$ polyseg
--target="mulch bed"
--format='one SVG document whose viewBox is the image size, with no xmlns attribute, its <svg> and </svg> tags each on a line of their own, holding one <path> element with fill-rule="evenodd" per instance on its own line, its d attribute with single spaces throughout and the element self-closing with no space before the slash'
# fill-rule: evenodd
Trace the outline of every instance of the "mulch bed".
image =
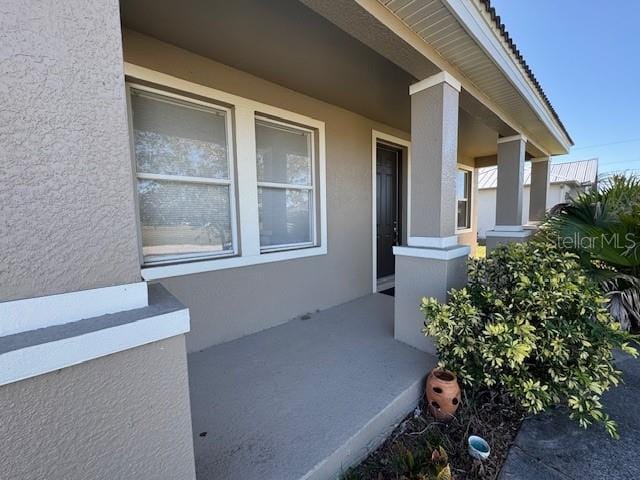
<svg viewBox="0 0 640 480">
<path fill-rule="evenodd" d="M 352 468 L 343 475 L 343 480 L 414 480 L 431 477 L 421 476 L 430 462 L 432 450 L 442 446 L 447 452 L 452 473 L 456 480 L 477 479 L 495 479 L 498 475 L 525 415 L 524 411 L 507 396 L 487 391 L 482 391 L 468 396 L 463 393 L 463 403 L 456 413 L 456 417 L 448 424 L 436 422 L 423 405 L 401 423 L 384 443 L 358 466 Z M 469 435 L 478 435 L 487 440 L 491 447 L 491 456 L 484 462 L 480 462 L 470 457 L 467 450 L 467 439 Z"/>
</svg>

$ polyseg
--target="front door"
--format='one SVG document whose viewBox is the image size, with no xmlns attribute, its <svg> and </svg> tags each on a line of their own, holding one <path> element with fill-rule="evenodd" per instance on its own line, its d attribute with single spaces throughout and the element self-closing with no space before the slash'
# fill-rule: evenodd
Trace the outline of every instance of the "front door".
<svg viewBox="0 0 640 480">
<path fill-rule="evenodd" d="M 377 279 L 394 275 L 395 271 L 395 262 L 392 247 L 400 244 L 400 187 L 401 150 L 382 144 L 377 144 L 377 167 L 376 178 L 377 210 Z"/>
</svg>

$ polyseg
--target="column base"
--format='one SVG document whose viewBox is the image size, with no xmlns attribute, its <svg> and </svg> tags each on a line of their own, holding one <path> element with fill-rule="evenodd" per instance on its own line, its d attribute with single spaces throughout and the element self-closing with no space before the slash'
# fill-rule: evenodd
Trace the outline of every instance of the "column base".
<svg viewBox="0 0 640 480">
<path fill-rule="evenodd" d="M 518 243 L 526 242 L 534 235 L 537 230 L 536 225 L 526 225 L 524 226 L 510 226 L 501 228 L 499 225 L 494 230 L 486 231 L 486 245 L 487 251 L 496 248 L 499 244 Z"/>
<path fill-rule="evenodd" d="M 419 309 L 422 297 L 435 297 L 441 302 L 446 302 L 448 291 L 452 288 L 462 288 L 467 283 L 467 260 L 470 250 L 468 246 L 455 245 L 447 248 L 394 247 L 395 263 L 395 298 L 394 321 L 394 338 L 418 349 L 436 355 L 436 349 L 432 338 L 426 337 L 422 331 L 425 319 Z"/>
</svg>

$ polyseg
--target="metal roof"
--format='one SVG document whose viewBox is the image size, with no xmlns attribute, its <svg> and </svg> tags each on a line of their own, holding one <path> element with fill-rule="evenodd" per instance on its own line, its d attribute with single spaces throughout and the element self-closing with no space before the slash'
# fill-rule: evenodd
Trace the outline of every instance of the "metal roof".
<svg viewBox="0 0 640 480">
<path fill-rule="evenodd" d="M 550 179 L 550 183 L 576 183 L 582 185 L 595 183 L 598 171 L 598 158 L 591 158 L 593 159 L 553 164 L 551 164 Z M 489 189 L 497 187 L 497 167 L 493 166 L 479 169 L 478 180 L 478 189 Z M 531 181 L 531 166 L 530 162 L 525 162 L 524 185 L 530 185 Z"/>
</svg>

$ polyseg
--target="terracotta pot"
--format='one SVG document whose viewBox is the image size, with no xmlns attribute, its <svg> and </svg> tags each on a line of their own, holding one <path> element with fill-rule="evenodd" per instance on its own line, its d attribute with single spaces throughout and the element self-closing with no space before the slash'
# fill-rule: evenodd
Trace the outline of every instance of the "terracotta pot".
<svg viewBox="0 0 640 480">
<path fill-rule="evenodd" d="M 433 369 L 427 378 L 426 391 L 427 402 L 431 413 L 437 421 L 444 422 L 450 421 L 458 408 L 461 400 L 461 392 L 458 384 L 456 375 L 448 370 L 440 369 Z"/>
</svg>

